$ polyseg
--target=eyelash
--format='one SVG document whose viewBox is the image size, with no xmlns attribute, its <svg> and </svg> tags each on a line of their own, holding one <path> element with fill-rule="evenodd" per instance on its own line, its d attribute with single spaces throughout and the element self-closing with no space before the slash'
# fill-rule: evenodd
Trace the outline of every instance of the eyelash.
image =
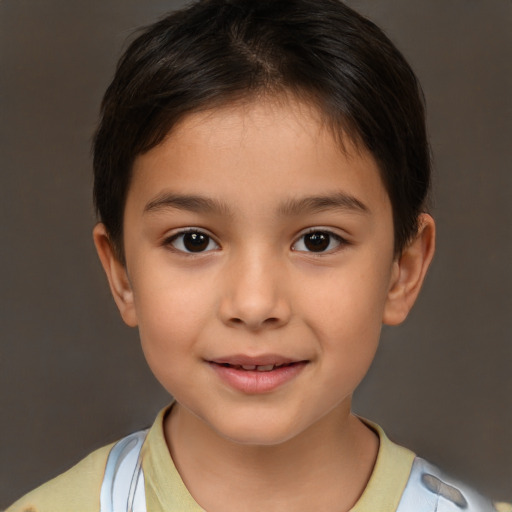
<svg viewBox="0 0 512 512">
<path fill-rule="evenodd" d="M 313 228 L 302 234 L 291 246 L 292 251 L 314 254 L 329 254 L 337 251 L 342 247 L 350 244 L 347 240 L 327 229 Z M 172 235 L 164 240 L 163 245 L 172 247 L 172 250 L 182 253 L 195 255 L 210 252 L 220 248 L 219 244 L 209 234 L 202 230 L 197 228 L 188 228 Z M 306 249 L 297 249 L 297 245 L 308 235 L 316 235 L 318 239 L 312 241 L 322 250 L 308 250 L 306 243 L 302 242 Z M 196 248 L 201 250 L 191 250 L 191 247 L 186 248 L 184 236 L 191 235 L 191 239 L 187 242 L 197 243 Z M 333 242 L 336 244 L 334 248 L 330 247 Z M 328 243 L 324 249 L 322 244 Z"/>
<path fill-rule="evenodd" d="M 292 250 L 299 252 L 322 255 L 323 254 L 330 254 L 338 251 L 341 247 L 349 245 L 348 241 L 339 235 L 327 229 L 317 228 L 313 228 L 302 234 L 292 246 Z M 300 241 L 309 235 L 321 235 L 327 239 L 327 247 L 324 249 L 319 251 L 309 250 L 302 250 L 296 248 Z M 319 245 L 326 239 L 322 240 L 320 237 L 317 241 Z M 334 248 L 330 247 L 333 241 L 337 244 Z M 306 246 L 304 242 L 302 242 L 304 246 Z"/>
<path fill-rule="evenodd" d="M 188 228 L 177 233 L 165 239 L 163 243 L 164 246 L 171 246 L 173 250 L 181 253 L 190 254 L 200 254 L 206 252 L 210 252 L 220 247 L 218 243 L 207 233 L 200 229 L 196 228 Z M 196 251 L 186 249 L 184 237 L 188 234 L 206 238 L 205 250 Z M 201 248 L 200 244 L 201 240 L 197 237 L 198 247 L 196 248 Z M 183 247 L 177 247 L 175 243 L 181 240 L 180 245 Z M 213 243 L 216 246 L 207 250 Z M 192 236 L 192 242 L 194 241 Z"/>
</svg>

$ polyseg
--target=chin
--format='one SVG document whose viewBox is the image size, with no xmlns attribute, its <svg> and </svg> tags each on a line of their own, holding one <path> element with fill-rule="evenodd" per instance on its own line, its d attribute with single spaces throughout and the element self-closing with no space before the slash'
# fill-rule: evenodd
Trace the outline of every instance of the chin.
<svg viewBox="0 0 512 512">
<path fill-rule="evenodd" d="M 262 431 L 262 429 L 255 430 L 254 432 L 236 432 L 220 433 L 226 440 L 236 444 L 247 446 L 261 446 L 259 447 L 268 446 L 268 447 L 282 445 L 296 436 L 289 433 Z"/>
<path fill-rule="evenodd" d="M 238 418 L 234 421 L 215 425 L 211 425 L 217 433 L 219 435 L 230 442 L 246 446 L 276 446 L 287 442 L 300 434 L 301 430 L 296 424 L 292 424 L 288 421 L 281 422 L 276 419 L 269 420 L 267 418 L 255 416 L 245 420 Z M 226 418 L 231 420 L 233 418 Z"/>
</svg>

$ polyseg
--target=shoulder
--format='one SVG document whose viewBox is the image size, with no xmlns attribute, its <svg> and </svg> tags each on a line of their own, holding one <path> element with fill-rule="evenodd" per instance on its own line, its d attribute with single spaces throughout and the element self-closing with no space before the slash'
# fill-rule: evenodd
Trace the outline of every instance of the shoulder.
<svg viewBox="0 0 512 512">
<path fill-rule="evenodd" d="M 412 452 L 390 441 L 381 428 L 377 425 L 366 420 L 362 420 L 376 432 L 380 440 L 380 447 L 375 466 L 366 488 L 359 500 L 350 512 L 366 512 L 370 510 L 408 512 L 512 512 L 512 505 L 505 503 L 494 503 L 466 485 L 440 471 L 437 467 L 417 456 Z"/>
<path fill-rule="evenodd" d="M 413 464 L 409 478 L 396 512 L 458 512 L 462 510 L 469 512 L 512 512 L 511 506 L 504 503 L 493 503 L 470 487 L 446 475 L 437 468 L 423 459 L 416 457 Z"/>
<path fill-rule="evenodd" d="M 99 496 L 107 459 L 113 445 L 111 444 L 93 452 L 70 469 L 24 496 L 4 512 L 96 512 L 99 508 Z"/>
</svg>

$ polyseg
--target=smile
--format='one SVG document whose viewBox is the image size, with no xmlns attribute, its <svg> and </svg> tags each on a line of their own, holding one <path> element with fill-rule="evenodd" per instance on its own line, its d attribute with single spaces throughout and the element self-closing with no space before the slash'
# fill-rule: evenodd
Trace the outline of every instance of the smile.
<svg viewBox="0 0 512 512">
<path fill-rule="evenodd" d="M 228 363 L 221 363 L 221 365 L 226 367 L 233 368 L 240 370 L 250 371 L 267 372 L 280 368 L 284 366 L 288 366 L 295 363 L 284 364 L 279 364 L 257 365 L 232 365 Z"/>
<path fill-rule="evenodd" d="M 269 361 L 270 357 L 260 360 L 249 361 L 245 357 L 243 361 L 238 358 L 230 358 L 232 361 L 220 360 L 208 361 L 209 365 L 220 379 L 222 383 L 235 390 L 247 394 L 258 394 L 269 393 L 277 389 L 293 380 L 300 375 L 308 364 L 307 360 L 299 360 L 295 361 L 287 359 L 279 358 L 273 362 Z"/>
</svg>

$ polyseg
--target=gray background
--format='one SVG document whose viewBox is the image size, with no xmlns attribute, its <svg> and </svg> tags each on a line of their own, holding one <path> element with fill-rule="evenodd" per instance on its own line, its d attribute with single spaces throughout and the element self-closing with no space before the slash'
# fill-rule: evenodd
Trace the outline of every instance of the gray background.
<svg viewBox="0 0 512 512">
<path fill-rule="evenodd" d="M 91 182 L 90 139 L 96 122 L 99 102 L 125 40 L 136 26 L 148 23 L 180 2 L 148 0 L 0 0 L 0 216 L 0 310 L 2 330 L 0 356 L 0 507 L 69 466 L 94 448 L 148 424 L 168 399 L 147 369 L 139 348 L 136 332 L 122 326 L 95 256 L 90 234 L 94 219 L 90 197 Z M 384 330 L 383 343 L 369 375 L 355 397 L 355 411 L 382 424 L 391 437 L 496 498 L 512 500 L 512 343 L 512 174 L 511 170 L 512 8 L 511 0 L 392 0 L 387 1 L 353 0 L 348 3 L 376 21 L 400 47 L 417 72 L 426 92 L 436 171 L 434 214 L 438 222 L 438 251 L 426 285 L 415 310 L 403 326 Z"/>
</svg>

